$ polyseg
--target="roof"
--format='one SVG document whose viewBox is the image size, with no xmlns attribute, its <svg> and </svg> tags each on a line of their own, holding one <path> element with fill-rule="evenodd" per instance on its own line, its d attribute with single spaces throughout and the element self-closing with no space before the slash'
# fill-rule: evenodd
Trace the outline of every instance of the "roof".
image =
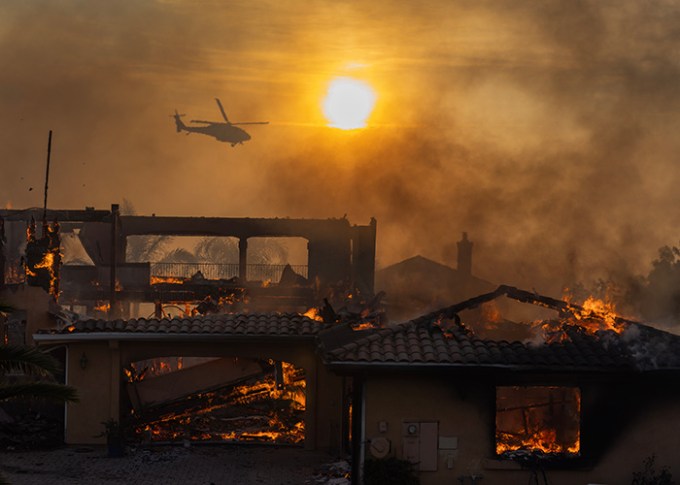
<svg viewBox="0 0 680 485">
<path fill-rule="evenodd" d="M 617 330 L 601 329 L 590 331 L 578 321 L 566 318 L 544 322 L 552 332 L 560 331 L 560 339 L 535 341 L 509 341 L 478 337 L 460 322 L 457 313 L 503 295 L 544 306 L 556 306 L 561 312 L 576 311 L 581 307 L 509 287 L 500 287 L 496 291 L 432 313 L 406 323 L 387 328 L 358 332 L 352 341 L 332 348 L 325 347 L 325 361 L 331 367 L 340 370 L 360 367 L 368 369 L 388 368 L 451 367 L 474 369 L 487 368 L 498 368 L 545 371 L 616 371 L 635 372 L 657 370 L 680 370 L 680 337 L 636 322 L 620 319 L 621 329 Z"/>
<path fill-rule="evenodd" d="M 68 323 L 58 330 L 40 330 L 34 337 L 37 341 L 75 340 L 134 339 L 153 336 L 161 338 L 167 337 L 186 338 L 202 336 L 235 338 L 237 337 L 280 338 L 284 337 L 313 339 L 320 330 L 325 327 L 324 323 L 296 313 L 272 313 L 254 314 L 230 314 L 192 317 L 188 318 L 139 319 L 121 320 L 89 319 Z"/>
<path fill-rule="evenodd" d="M 422 322 L 409 322 L 395 327 L 371 331 L 361 338 L 328 352 L 326 360 L 331 366 L 340 367 L 349 364 L 378 364 L 427 365 L 477 367 L 515 367 L 539 369 L 628 369 L 631 364 L 628 355 L 613 348 L 608 349 L 596 340 L 583 334 L 577 334 L 575 339 L 566 342 L 533 346 L 519 341 L 510 342 L 476 338 L 462 328 L 451 331 L 443 331 L 438 327 Z"/>
<path fill-rule="evenodd" d="M 409 320 L 433 309 L 439 308 L 452 301 L 459 301 L 494 289 L 497 285 L 424 257 L 418 255 L 376 271 L 375 278 L 375 287 L 386 292 L 387 296 L 390 318 L 402 321 Z"/>
<path fill-rule="evenodd" d="M 439 286 L 443 284 L 454 287 L 464 285 L 477 287 L 478 291 L 483 291 L 491 289 L 495 286 L 489 282 L 417 254 L 416 256 L 409 258 L 376 271 L 376 282 L 384 286 L 396 285 L 400 285 L 402 279 L 422 276 L 427 279 L 430 286 Z M 413 287 L 406 286 L 408 290 L 413 291 Z"/>
</svg>

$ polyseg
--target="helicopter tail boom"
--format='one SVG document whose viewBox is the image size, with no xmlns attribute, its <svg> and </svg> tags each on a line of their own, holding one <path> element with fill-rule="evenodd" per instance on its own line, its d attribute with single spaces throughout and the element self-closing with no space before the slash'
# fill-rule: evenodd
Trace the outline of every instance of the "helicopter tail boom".
<svg viewBox="0 0 680 485">
<path fill-rule="evenodd" d="M 182 122 L 181 117 L 185 115 L 179 114 L 176 109 L 174 114 L 173 116 L 175 120 L 176 126 L 176 131 L 179 132 L 186 129 L 186 125 Z"/>
</svg>

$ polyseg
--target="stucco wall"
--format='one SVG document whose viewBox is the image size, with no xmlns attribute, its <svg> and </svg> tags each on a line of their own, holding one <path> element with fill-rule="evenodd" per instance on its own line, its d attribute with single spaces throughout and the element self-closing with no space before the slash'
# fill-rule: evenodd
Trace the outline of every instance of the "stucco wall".
<svg viewBox="0 0 680 485">
<path fill-rule="evenodd" d="M 8 287 L 0 291 L 0 300 L 4 304 L 8 305 L 18 310 L 26 310 L 26 318 L 25 343 L 32 346 L 34 342 L 32 336 L 38 329 L 45 329 L 53 327 L 54 323 L 50 318 L 48 313 L 52 297 L 41 288 L 25 285 Z"/>
<path fill-rule="evenodd" d="M 105 437 L 94 437 L 103 431 L 103 427 L 101 423 L 111 418 L 119 420 L 119 411 L 120 367 L 118 359 L 118 349 L 107 342 L 86 343 L 72 344 L 68 346 L 67 367 L 67 384 L 76 388 L 80 399 L 78 403 L 67 403 L 65 441 L 70 444 L 82 444 L 105 443 Z M 84 354 L 87 362 L 83 370 L 80 361 Z"/>
<path fill-rule="evenodd" d="M 459 477 L 467 476 L 466 484 L 472 483 L 470 475 L 483 476 L 480 485 L 527 485 L 530 471 L 519 469 L 514 463 L 495 459 L 494 451 L 495 387 L 482 381 L 463 380 L 452 377 L 394 376 L 372 376 L 365 381 L 365 437 L 367 441 L 364 457 L 371 458 L 370 440 L 379 437 L 387 438 L 391 444 L 390 456 L 405 458 L 403 422 L 438 422 L 438 436 L 444 438 L 443 445 L 450 449 L 437 449 L 436 471 L 420 471 L 421 485 L 459 484 Z M 547 474 L 551 485 L 630 484 L 633 472 L 642 470 L 642 461 L 655 452 L 657 466 L 667 465 L 680 478 L 680 464 L 677 458 L 677 451 L 680 444 L 680 399 L 670 393 L 661 392 L 646 399 L 642 395 L 643 409 L 629 420 L 614 421 L 620 433 L 606 445 L 588 469 L 572 470 L 548 470 Z M 630 406 L 625 402 L 611 402 L 612 408 Z M 596 454 L 584 443 L 584 453 Z M 598 386 L 590 382 L 587 387 L 594 389 Z"/>
</svg>

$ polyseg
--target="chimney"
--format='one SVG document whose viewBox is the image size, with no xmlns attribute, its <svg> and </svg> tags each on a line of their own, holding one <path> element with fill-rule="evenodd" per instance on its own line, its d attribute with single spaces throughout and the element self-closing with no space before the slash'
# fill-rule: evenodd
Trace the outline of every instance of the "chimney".
<svg viewBox="0 0 680 485">
<path fill-rule="evenodd" d="M 467 236 L 467 232 L 463 232 L 461 241 L 457 242 L 457 268 L 460 273 L 467 276 L 471 276 L 472 260 L 472 249 L 473 243 L 468 240 Z"/>
</svg>

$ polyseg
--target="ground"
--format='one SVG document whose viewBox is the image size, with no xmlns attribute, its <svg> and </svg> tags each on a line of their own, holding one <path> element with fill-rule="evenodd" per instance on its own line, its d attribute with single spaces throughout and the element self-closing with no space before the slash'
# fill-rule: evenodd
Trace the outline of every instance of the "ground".
<svg viewBox="0 0 680 485">
<path fill-rule="evenodd" d="M 0 469 L 3 477 L 13 485 L 61 485 L 122 484 L 169 485 L 175 483 L 205 485 L 215 484 L 296 485 L 326 483 L 350 483 L 338 478 L 337 468 L 344 468 L 348 465 L 338 458 L 319 452 L 314 452 L 292 447 L 216 445 L 203 445 L 186 448 L 179 446 L 130 449 L 124 458 L 108 458 L 105 447 L 66 447 L 49 451 L 15 452 L 3 452 L 0 456 Z"/>
</svg>

